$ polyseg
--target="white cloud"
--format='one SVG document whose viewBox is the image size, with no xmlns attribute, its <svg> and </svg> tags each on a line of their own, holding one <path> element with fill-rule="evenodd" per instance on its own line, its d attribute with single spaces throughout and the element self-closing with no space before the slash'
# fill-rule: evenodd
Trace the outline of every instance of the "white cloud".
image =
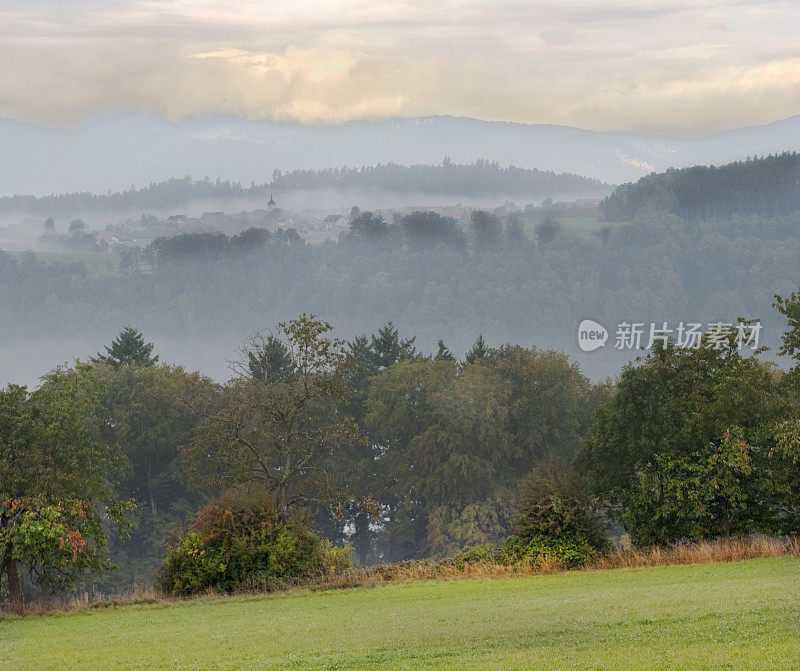
<svg viewBox="0 0 800 671">
<path fill-rule="evenodd" d="M 766 121 L 800 112 L 800 15 L 791 2 L 716 0 L 597 2 L 529 2 L 480 0 L 439 2 L 342 0 L 338 1 L 154 0 L 59 3 L 9 1 L 0 12 L 0 115 L 58 125 L 109 109 L 136 108 L 177 118 L 208 113 L 225 113 L 317 123 L 330 123 L 365 118 L 449 114 L 515 121 L 561 123 L 601 129 L 622 128 L 692 132 Z"/>
</svg>

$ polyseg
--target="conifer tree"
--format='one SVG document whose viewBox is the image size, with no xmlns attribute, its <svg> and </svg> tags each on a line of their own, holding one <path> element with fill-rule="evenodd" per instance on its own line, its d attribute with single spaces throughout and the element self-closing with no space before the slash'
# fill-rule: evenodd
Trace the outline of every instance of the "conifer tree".
<svg viewBox="0 0 800 671">
<path fill-rule="evenodd" d="M 107 363 L 116 369 L 121 366 L 132 365 L 147 367 L 155 365 L 158 361 L 158 355 L 151 356 L 154 347 L 154 343 L 147 343 L 142 334 L 132 327 L 126 326 L 112 342 L 111 346 L 105 346 L 106 354 L 99 353 L 91 360 L 96 363 L 102 362 Z"/>
<path fill-rule="evenodd" d="M 478 360 L 483 358 L 488 354 L 489 350 L 486 345 L 485 340 L 480 333 L 474 344 L 467 353 L 465 358 L 466 362 L 470 364 L 474 363 Z"/>
</svg>

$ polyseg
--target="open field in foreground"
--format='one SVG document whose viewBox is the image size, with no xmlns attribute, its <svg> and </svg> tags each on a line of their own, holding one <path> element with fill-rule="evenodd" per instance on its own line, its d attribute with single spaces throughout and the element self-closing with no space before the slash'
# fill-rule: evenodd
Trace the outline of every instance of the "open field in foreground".
<svg viewBox="0 0 800 671">
<path fill-rule="evenodd" d="M 730 563 L 563 573 L 544 576 L 400 584 L 324 592 L 295 592 L 259 597 L 211 598 L 159 605 L 136 606 L 0 621 L 0 669 L 599 669 L 730 669 L 755 670 L 800 669 L 800 558 L 787 557 Z"/>
</svg>

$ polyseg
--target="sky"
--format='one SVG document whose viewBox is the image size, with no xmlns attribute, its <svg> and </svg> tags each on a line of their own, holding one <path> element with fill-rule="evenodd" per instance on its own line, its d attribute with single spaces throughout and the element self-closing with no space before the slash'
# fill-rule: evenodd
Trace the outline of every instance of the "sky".
<svg viewBox="0 0 800 671">
<path fill-rule="evenodd" d="M 796 1 L 690 0 L 569 2 L 494 0 L 450 1 L 368 0 L 196 0 L 80 0 L 72 1 L 4 0 L 0 5 L 0 116 L 56 127 L 70 126 L 100 114 L 123 110 L 151 112 L 176 120 L 212 113 L 320 124 L 355 120 L 444 114 L 529 123 L 555 123 L 597 130 L 627 130 L 690 135 L 776 120 L 800 113 L 800 13 Z"/>
</svg>

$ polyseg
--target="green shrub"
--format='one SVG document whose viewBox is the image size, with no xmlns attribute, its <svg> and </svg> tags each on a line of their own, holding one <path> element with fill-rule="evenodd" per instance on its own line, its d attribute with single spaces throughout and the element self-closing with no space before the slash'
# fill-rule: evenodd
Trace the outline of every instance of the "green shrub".
<svg viewBox="0 0 800 671">
<path fill-rule="evenodd" d="M 330 541 L 324 540 L 321 548 L 322 552 L 319 564 L 319 569 L 322 577 L 329 577 L 346 573 L 354 568 L 352 554 L 354 549 L 350 546 L 334 546 Z"/>
<path fill-rule="evenodd" d="M 510 508 L 509 501 L 498 498 L 472 502 L 464 506 L 442 505 L 435 508 L 429 516 L 427 527 L 427 548 L 429 555 L 435 558 L 445 558 L 458 554 L 465 548 L 490 545 L 500 541 L 509 534 L 510 522 L 507 512 Z"/>
<path fill-rule="evenodd" d="M 492 563 L 498 560 L 498 551 L 492 544 L 480 544 L 466 547 L 455 554 L 439 562 L 443 566 L 452 567 L 463 571 L 467 564 L 485 564 Z"/>
<path fill-rule="evenodd" d="M 348 549 L 336 548 L 320 540 L 299 516 L 286 521 L 281 519 L 271 501 L 224 498 L 211 503 L 201 511 L 187 534 L 183 536 L 171 550 L 157 575 L 158 585 L 167 593 L 187 595 L 209 589 L 228 592 L 241 588 L 269 588 L 306 578 L 328 576 L 348 569 L 351 565 Z"/>
<path fill-rule="evenodd" d="M 586 565 L 590 560 L 602 554 L 600 550 L 581 538 L 555 537 L 542 534 L 522 539 L 515 536 L 509 538 L 504 547 L 505 557 L 519 561 L 527 560 L 537 563 L 548 561 L 566 568 L 579 568 Z"/>
<path fill-rule="evenodd" d="M 578 474 L 567 465 L 557 460 L 541 460 L 521 485 L 520 498 L 516 505 L 516 514 L 513 524 L 513 534 L 506 540 L 501 553 L 507 560 L 541 562 L 546 560 L 568 568 L 580 567 L 606 551 L 610 547 L 600 520 L 590 511 L 590 503 L 585 487 Z"/>
</svg>

